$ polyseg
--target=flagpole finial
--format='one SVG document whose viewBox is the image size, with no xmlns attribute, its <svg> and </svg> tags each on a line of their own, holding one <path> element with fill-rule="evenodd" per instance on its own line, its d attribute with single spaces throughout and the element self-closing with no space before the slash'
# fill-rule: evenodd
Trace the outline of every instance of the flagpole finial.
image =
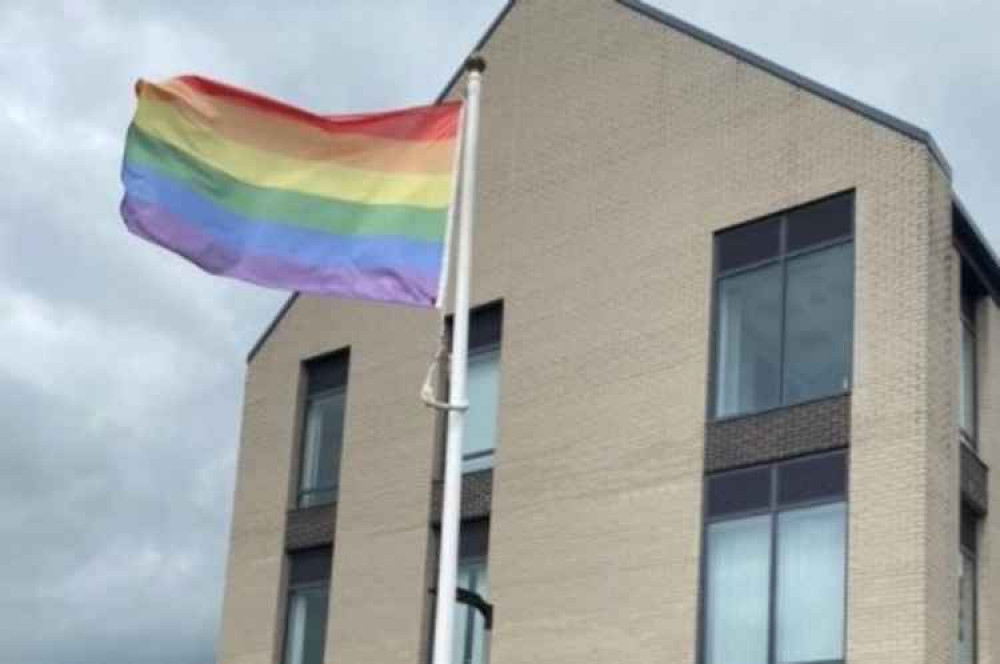
<svg viewBox="0 0 1000 664">
<path fill-rule="evenodd" d="M 465 65 L 465 69 L 470 72 L 482 73 L 486 68 L 486 59 L 477 53 L 468 58 Z"/>
</svg>

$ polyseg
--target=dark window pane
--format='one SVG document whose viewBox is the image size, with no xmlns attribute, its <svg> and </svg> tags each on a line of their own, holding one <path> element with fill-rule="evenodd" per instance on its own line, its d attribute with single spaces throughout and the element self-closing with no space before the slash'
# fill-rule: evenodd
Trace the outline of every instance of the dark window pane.
<svg viewBox="0 0 1000 664">
<path fill-rule="evenodd" d="M 503 317 L 503 301 L 499 301 L 477 307 L 471 310 L 470 314 L 468 343 L 470 352 L 490 348 L 501 344 Z M 451 344 L 453 317 L 449 315 L 446 322 L 448 343 Z"/>
<path fill-rule="evenodd" d="M 332 561 L 331 550 L 328 546 L 296 552 L 289 555 L 290 570 L 289 575 L 289 585 L 293 586 L 297 585 L 329 581 Z"/>
<path fill-rule="evenodd" d="M 979 300 L 988 293 L 969 262 L 963 260 L 961 270 L 960 282 L 961 286 L 961 304 L 962 316 L 970 323 L 974 324 L 976 319 L 976 309 Z"/>
<path fill-rule="evenodd" d="M 789 504 L 845 495 L 847 471 L 846 464 L 846 454 L 837 453 L 803 459 L 786 463 L 780 466 L 778 472 L 778 504 Z"/>
<path fill-rule="evenodd" d="M 460 528 L 459 549 L 459 559 L 481 558 L 486 559 L 488 552 L 489 530 L 489 520 L 478 520 L 476 521 L 463 521 Z"/>
<path fill-rule="evenodd" d="M 501 303 L 495 303 L 474 309 L 470 315 L 469 348 L 473 350 L 499 345 L 501 341 L 503 310 Z"/>
<path fill-rule="evenodd" d="M 768 631 L 770 595 L 771 515 L 723 521 L 710 524 L 706 533 L 706 556 L 704 656 L 705 664 L 766 664 L 768 660 Z"/>
<path fill-rule="evenodd" d="M 775 217 L 719 233 L 717 237 L 717 271 L 722 272 L 743 266 L 750 265 L 779 255 L 780 251 L 781 217 Z"/>
<path fill-rule="evenodd" d="M 974 556 L 978 550 L 977 541 L 978 541 L 977 534 L 978 518 L 974 512 L 964 504 L 961 511 L 961 527 L 960 531 L 961 543 L 962 548 Z"/>
<path fill-rule="evenodd" d="M 308 394 L 314 394 L 338 388 L 344 388 L 347 382 L 349 355 L 347 351 L 340 351 L 306 362 L 306 368 L 308 385 L 307 390 Z"/>
<path fill-rule="evenodd" d="M 851 236 L 853 225 L 853 194 L 844 194 L 797 209 L 788 215 L 787 244 L 786 251 L 791 252 L 839 238 Z"/>
<path fill-rule="evenodd" d="M 780 395 L 781 295 L 781 265 L 771 265 L 722 279 L 718 282 L 718 299 L 715 392 L 715 410 L 718 417 L 762 410 L 779 405 Z"/>
<path fill-rule="evenodd" d="M 838 393 L 849 389 L 853 328 L 853 245 L 849 243 L 791 259 L 787 264 L 786 323 L 784 369 L 784 403 L 793 403 Z"/>
<path fill-rule="evenodd" d="M 713 517 L 734 513 L 766 508 L 771 505 L 771 467 L 758 468 L 758 469 L 735 471 L 708 478 L 708 516 Z"/>
</svg>

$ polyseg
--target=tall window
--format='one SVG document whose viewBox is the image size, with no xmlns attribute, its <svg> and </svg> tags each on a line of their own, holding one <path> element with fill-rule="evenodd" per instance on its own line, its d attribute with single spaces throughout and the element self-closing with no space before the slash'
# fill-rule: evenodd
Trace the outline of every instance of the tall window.
<svg viewBox="0 0 1000 664">
<path fill-rule="evenodd" d="M 702 646 L 702 664 L 842 664 L 844 655 L 846 557 L 845 454 L 839 451 L 767 466 L 718 474 L 707 479 Z"/>
<path fill-rule="evenodd" d="M 960 397 L 960 427 L 963 440 L 972 447 L 976 447 L 977 436 L 978 364 L 977 360 L 976 311 L 980 292 L 979 283 L 966 265 L 962 271 L 961 318 L 961 363 L 959 393 Z"/>
<path fill-rule="evenodd" d="M 978 520 L 975 514 L 967 507 L 963 506 L 962 510 L 960 534 L 959 579 L 959 627 L 958 640 L 959 664 L 974 664 L 977 659 L 977 604 L 978 600 L 977 565 L 977 536 Z"/>
<path fill-rule="evenodd" d="M 463 445 L 463 473 L 492 468 L 497 436 L 497 425 L 500 379 L 500 352 L 503 311 L 501 303 L 493 303 L 473 310 L 470 317 L 467 392 L 469 407 L 466 417 Z"/>
<path fill-rule="evenodd" d="M 489 582 L 487 559 L 488 537 L 488 523 L 484 522 L 462 523 L 457 583 L 459 587 L 476 593 L 488 600 Z M 456 602 L 453 642 L 453 664 L 486 664 L 487 637 L 483 616 L 475 607 Z"/>
<path fill-rule="evenodd" d="M 853 324 L 853 193 L 843 194 L 717 234 L 716 239 L 716 320 L 714 391 L 714 412 L 717 417 L 739 415 L 837 394 L 850 389 Z"/>
<path fill-rule="evenodd" d="M 306 363 L 307 391 L 305 407 L 298 498 L 297 503 L 300 508 L 330 503 L 336 500 L 338 492 L 341 453 L 343 441 L 344 421 L 348 367 L 349 360 L 347 351 L 342 351 Z"/>
<path fill-rule="evenodd" d="M 283 664 L 323 664 L 329 597 L 329 586 L 331 563 L 331 550 L 328 546 L 289 554 L 289 565 Z"/>
</svg>

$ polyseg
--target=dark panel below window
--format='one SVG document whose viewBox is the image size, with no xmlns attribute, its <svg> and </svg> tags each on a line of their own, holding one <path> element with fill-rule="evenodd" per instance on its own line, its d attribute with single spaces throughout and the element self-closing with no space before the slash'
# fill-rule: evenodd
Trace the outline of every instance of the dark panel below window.
<svg viewBox="0 0 1000 664">
<path fill-rule="evenodd" d="M 844 395 L 773 410 L 768 412 L 719 421 L 706 423 L 705 448 L 705 469 L 707 473 L 774 461 L 848 446 L 850 442 L 850 396 Z"/>
<path fill-rule="evenodd" d="M 329 545 L 333 543 L 336 524 L 336 503 L 313 507 L 292 509 L 286 514 L 285 539 L 285 547 L 287 551 L 292 551 Z"/>
</svg>

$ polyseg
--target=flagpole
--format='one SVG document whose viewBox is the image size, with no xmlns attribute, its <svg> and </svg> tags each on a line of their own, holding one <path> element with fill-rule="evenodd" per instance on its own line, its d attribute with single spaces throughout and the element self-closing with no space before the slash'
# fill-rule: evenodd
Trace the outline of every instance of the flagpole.
<svg viewBox="0 0 1000 664">
<path fill-rule="evenodd" d="M 462 142 L 461 196 L 459 206 L 454 318 L 450 370 L 448 419 L 439 551 L 439 560 L 433 648 L 433 664 L 452 664 L 452 651 L 457 582 L 458 551 L 461 507 L 462 449 L 467 401 L 466 391 L 469 317 L 469 287 L 471 268 L 472 230 L 475 212 L 477 155 L 481 76 L 486 66 L 482 57 L 473 56 L 466 63 L 467 83 Z"/>
</svg>

